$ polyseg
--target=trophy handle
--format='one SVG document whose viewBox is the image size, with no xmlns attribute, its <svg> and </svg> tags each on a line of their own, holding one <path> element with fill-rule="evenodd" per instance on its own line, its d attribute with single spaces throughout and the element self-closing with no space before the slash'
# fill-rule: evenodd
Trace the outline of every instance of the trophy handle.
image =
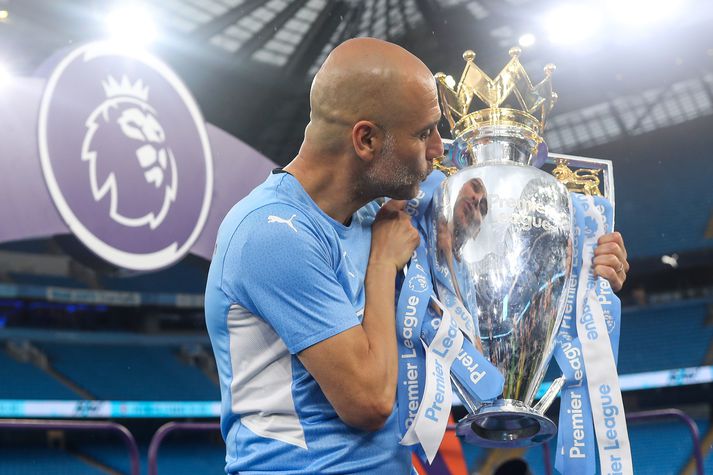
<svg viewBox="0 0 713 475">
<path fill-rule="evenodd" d="M 533 408 L 537 412 L 542 415 L 543 415 L 553 402 L 562 388 L 565 382 L 564 376 L 561 376 L 552 382 L 552 383 L 543 396 L 539 401 Z"/>
<path fill-rule="evenodd" d="M 579 168 L 588 168 L 582 171 L 594 172 L 598 171 L 603 174 L 602 187 L 602 194 L 611 204 L 613 212 L 615 205 L 615 195 L 613 171 L 613 165 L 611 160 L 608 160 L 555 153 L 549 153 L 545 163 L 553 165 L 563 162 L 568 166 Z M 582 192 L 581 190 L 571 189 L 567 182 L 559 177 L 557 178 L 567 186 L 570 191 Z M 612 219 L 616 213 L 612 212 Z M 598 188 L 599 179 L 596 179 Z"/>
</svg>

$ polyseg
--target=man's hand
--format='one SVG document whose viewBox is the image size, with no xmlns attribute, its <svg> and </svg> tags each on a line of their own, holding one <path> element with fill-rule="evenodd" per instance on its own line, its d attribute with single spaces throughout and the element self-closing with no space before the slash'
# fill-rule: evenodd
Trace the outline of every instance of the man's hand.
<svg viewBox="0 0 713 475">
<path fill-rule="evenodd" d="M 362 325 L 358 325 L 320 342 L 302 351 L 298 356 L 306 368 L 313 376 L 343 422 L 359 429 L 371 431 L 382 428 L 394 408 L 398 370 L 397 341 L 395 327 L 395 286 L 396 274 L 409 260 L 420 239 L 417 230 L 412 226 L 410 217 L 403 210 L 406 202 L 391 200 L 382 207 L 372 225 L 371 250 L 365 280 L 365 304 Z"/>
<path fill-rule="evenodd" d="M 594 258 L 593 262 L 595 275 L 605 278 L 610 284 L 614 291 L 619 291 L 623 285 L 630 267 L 627 258 L 627 254 L 621 234 L 618 231 L 601 236 L 598 241 L 598 244 L 594 251 Z"/>
<path fill-rule="evenodd" d="M 395 266 L 396 270 L 401 270 L 411 257 L 413 252 L 420 242 L 420 237 L 418 232 L 411 223 L 411 218 L 404 210 L 406 202 L 399 200 L 390 200 L 381 207 L 372 226 L 372 233 L 371 252 L 368 266 L 377 265 L 384 265 Z"/>
</svg>

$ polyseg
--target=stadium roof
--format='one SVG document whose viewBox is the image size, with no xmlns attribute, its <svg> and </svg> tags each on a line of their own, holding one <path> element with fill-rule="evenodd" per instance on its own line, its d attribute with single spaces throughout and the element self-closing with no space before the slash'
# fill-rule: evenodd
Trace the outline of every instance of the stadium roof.
<svg viewBox="0 0 713 475">
<path fill-rule="evenodd" d="M 713 46 L 709 29 L 713 15 L 713 6 L 705 0 L 637 0 L 568 2 L 555 0 L 149 0 L 131 4 L 143 10 L 153 21 L 158 35 L 149 48 L 173 67 L 195 95 L 208 121 L 220 126 L 279 163 L 287 163 L 297 151 L 308 116 L 308 90 L 311 77 L 331 49 L 346 38 L 368 35 L 396 42 L 417 54 L 434 72 L 441 70 L 457 77 L 462 69 L 461 53 L 466 49 L 476 50 L 478 64 L 494 76 L 506 62 L 508 47 L 523 44 L 522 62 L 537 81 L 545 64 L 553 61 L 558 67 L 553 81 L 560 98 L 549 127 L 550 149 L 568 152 L 713 114 Z M 82 0 L 59 2 L 47 0 L 0 0 L 0 58 L 12 74 L 28 75 L 57 50 L 106 36 L 107 15 L 129 2 Z M 141 23 L 134 21 L 130 35 L 139 36 Z"/>
</svg>

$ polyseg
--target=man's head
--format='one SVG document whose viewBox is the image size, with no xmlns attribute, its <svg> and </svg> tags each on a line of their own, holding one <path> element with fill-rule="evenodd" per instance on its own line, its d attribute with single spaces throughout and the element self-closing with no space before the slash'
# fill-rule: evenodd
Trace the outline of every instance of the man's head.
<svg viewBox="0 0 713 475">
<path fill-rule="evenodd" d="M 458 193 L 454 207 L 453 216 L 453 247 L 455 251 L 459 253 L 466 240 L 474 237 L 478 235 L 483 218 L 488 214 L 488 208 L 487 191 L 481 178 L 474 178 L 464 183 Z"/>
<path fill-rule="evenodd" d="M 418 190 L 418 185 L 431 171 L 433 159 L 443 153 L 442 143 L 437 130 L 440 113 L 435 82 L 429 69 L 417 58 L 399 46 L 373 38 L 359 38 L 346 41 L 333 50 L 315 77 L 310 94 L 311 120 L 306 132 L 305 144 L 313 153 L 330 159 L 336 156 L 344 157 L 344 166 L 352 170 L 357 193 L 371 199 L 381 196 L 403 199 L 412 198 Z"/>
</svg>

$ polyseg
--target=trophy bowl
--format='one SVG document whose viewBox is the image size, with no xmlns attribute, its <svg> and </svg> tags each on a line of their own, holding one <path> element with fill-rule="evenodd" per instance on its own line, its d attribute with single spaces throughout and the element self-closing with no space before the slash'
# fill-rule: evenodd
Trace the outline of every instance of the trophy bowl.
<svg viewBox="0 0 713 475">
<path fill-rule="evenodd" d="M 464 136 L 453 143 L 451 153 L 460 154 L 455 163 L 475 163 L 461 169 L 446 179 L 435 193 L 428 253 L 433 261 L 435 287 L 440 299 L 447 301 L 454 299 L 473 316 L 476 329 L 473 342 L 503 375 L 505 380 L 502 398 L 488 404 L 475 401 L 456 384 L 456 390 L 470 412 L 457 426 L 457 433 L 471 443 L 487 447 L 527 447 L 544 442 L 556 432 L 556 425 L 542 414 L 544 409 L 531 407 L 553 352 L 555 338 L 564 310 L 565 292 L 571 266 L 572 238 L 571 205 L 567 189 L 552 176 L 530 165 L 533 147 L 532 139 L 515 127 L 491 126 Z"/>
<path fill-rule="evenodd" d="M 478 401 L 454 378 L 454 388 L 470 413 L 457 424 L 457 432 L 468 442 L 487 447 L 527 447 L 544 442 L 556 432 L 556 425 L 543 414 L 563 384 L 563 378 L 556 380 L 535 407 L 533 402 L 553 353 L 556 335 L 564 313 L 567 287 L 571 271 L 573 238 L 572 205 L 567 188 L 551 175 L 539 169 L 548 159 L 547 147 L 542 137 L 546 120 L 557 98 L 550 84 L 555 65 L 544 66 L 545 78 L 534 86 L 519 60 L 520 48 L 510 48 L 511 58 L 497 77 L 491 78 L 476 65 L 474 51 L 466 51 L 463 55 L 466 65 L 459 82 L 441 72 L 435 75 L 444 116 L 455 139 L 449 145 L 448 156 L 436 161 L 435 167 L 449 175 L 434 194 L 428 242 L 434 288 L 446 307 L 467 316 L 473 330 L 466 336 L 504 376 L 504 387 L 501 398 L 493 401 Z M 470 112 L 471 103 L 477 98 L 486 107 Z"/>
</svg>

